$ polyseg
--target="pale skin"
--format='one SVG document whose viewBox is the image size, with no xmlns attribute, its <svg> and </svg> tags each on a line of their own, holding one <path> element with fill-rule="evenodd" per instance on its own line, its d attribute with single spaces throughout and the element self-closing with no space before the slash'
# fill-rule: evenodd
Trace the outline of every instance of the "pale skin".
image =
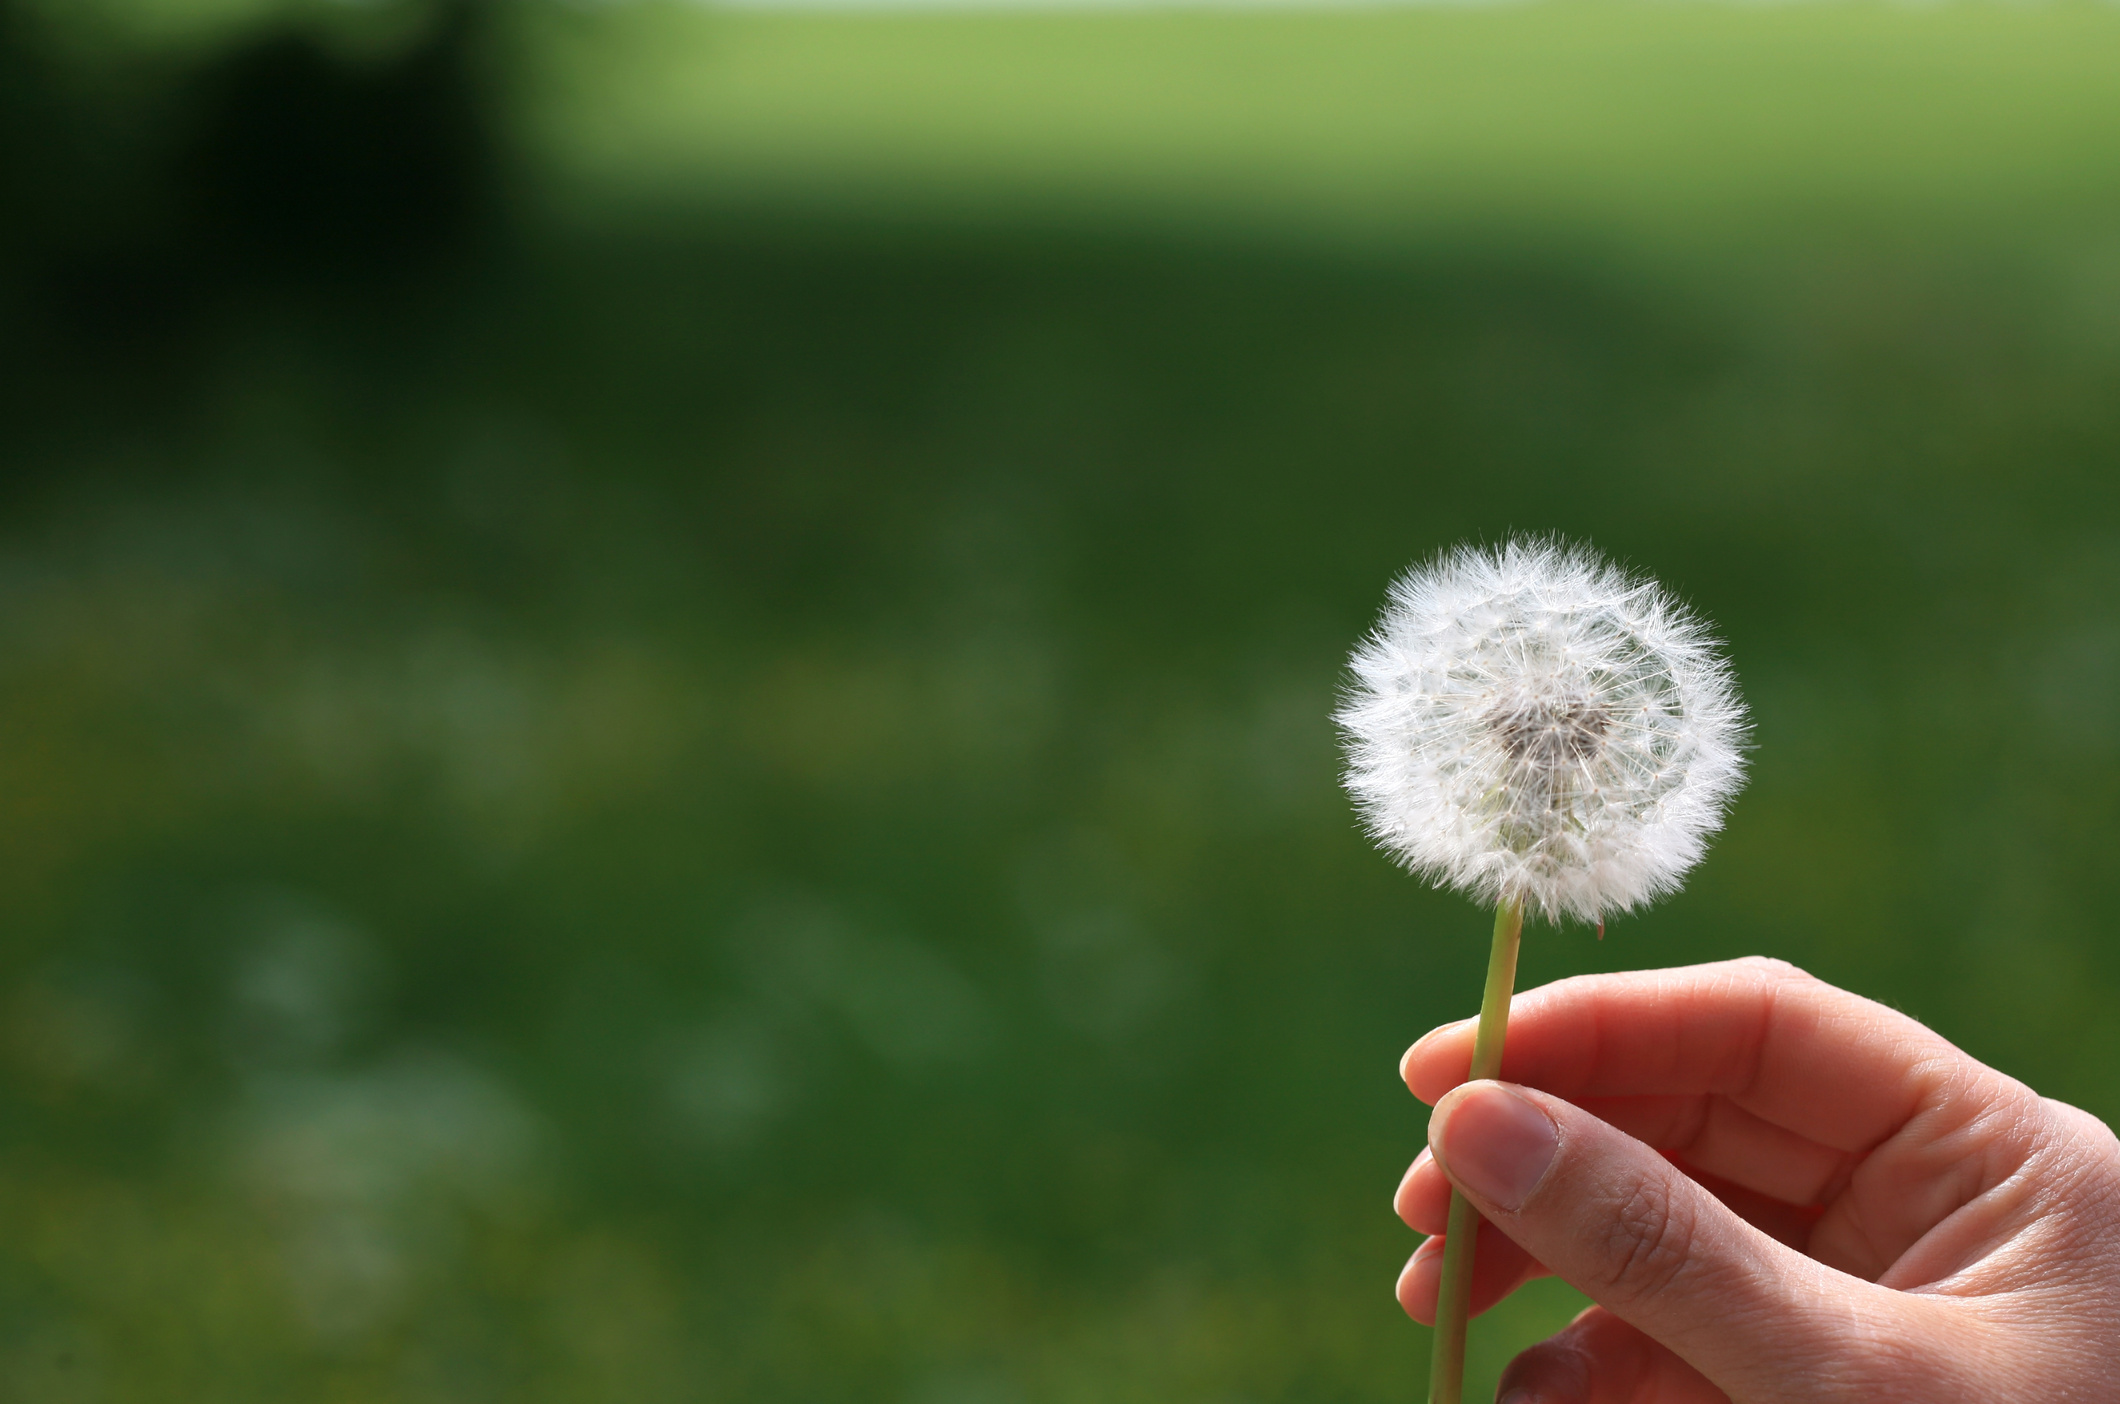
<svg viewBox="0 0 2120 1404">
<path fill-rule="evenodd" d="M 1499 1385 L 1504 1404 L 1958 1404 L 2113 1404 L 2120 1399 L 2120 1143 L 2103 1123 L 1979 1063 L 1912 1019 L 1771 960 L 1752 959 L 1679 969 L 1576 977 L 1516 997 L 1499 1082 L 1468 1082 L 1474 1021 L 1445 1025 L 1420 1039 L 1401 1060 L 1408 1088 L 1434 1108 L 1428 1143 L 1395 1196 L 1400 1217 L 1428 1238 L 1399 1277 L 1398 1300 L 1417 1321 L 1433 1323 L 1449 1187 L 1456 1182 L 1487 1220 L 1478 1239 L 1472 1307 L 1481 1312 L 1536 1275 L 1557 1274 L 1597 1302 L 1562 1333 L 1517 1357 Z"/>
</svg>

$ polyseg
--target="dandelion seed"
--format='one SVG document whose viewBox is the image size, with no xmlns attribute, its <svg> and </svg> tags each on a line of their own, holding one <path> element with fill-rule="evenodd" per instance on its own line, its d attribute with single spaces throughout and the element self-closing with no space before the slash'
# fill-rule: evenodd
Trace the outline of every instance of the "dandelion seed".
<svg viewBox="0 0 2120 1404">
<path fill-rule="evenodd" d="M 1347 785 L 1376 840 L 1413 871 L 1491 903 L 1518 901 L 1554 921 L 1566 916 L 1596 923 L 1674 890 L 1701 855 L 1742 779 L 1743 712 L 1729 670 L 1704 626 L 1654 582 L 1629 576 L 1581 549 L 1544 541 L 1512 541 L 1493 551 L 1461 547 L 1396 582 L 1381 623 L 1352 658 L 1355 685 L 1336 717 L 1349 742 Z"/>
<path fill-rule="evenodd" d="M 1674 891 L 1701 856 L 1743 778 L 1744 712 L 1729 669 L 1704 625 L 1653 581 L 1629 575 L 1582 548 L 1550 540 L 1511 540 L 1495 550 L 1459 547 L 1396 581 L 1380 624 L 1352 657 L 1354 684 L 1336 717 L 1349 747 L 1346 784 L 1373 838 L 1413 872 L 1496 905 L 1494 935 L 1470 1077 L 1493 1078 L 1499 1071 L 1524 911 L 1594 922 L 1602 940 L 1605 918 Z M 1430 1404 L 1459 1404 L 1477 1212 L 1453 1191 L 1442 1267 Z"/>
</svg>

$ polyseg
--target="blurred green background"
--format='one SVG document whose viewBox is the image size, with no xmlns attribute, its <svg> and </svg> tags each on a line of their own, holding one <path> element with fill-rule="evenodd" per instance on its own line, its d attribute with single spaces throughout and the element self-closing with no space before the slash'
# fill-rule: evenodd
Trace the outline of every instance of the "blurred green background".
<svg viewBox="0 0 2120 1404">
<path fill-rule="evenodd" d="M 1523 528 L 1583 537 L 1674 585 L 1725 632 L 1758 724 L 1754 781 L 1688 892 L 1638 919 L 1528 934 L 1523 980 L 1770 952 L 1911 1013 L 2044 1092 L 2120 1118 L 2120 946 L 2110 937 L 2120 805 L 2120 9 L 2104 5 L 1548 2 L 1469 8 L 807 13 L 551 0 L 9 0 L 0 30 L 0 1398 L 40 1401 L 889 1401 L 893 1404 L 1256 1403 L 1419 1399 L 1427 1345 L 1389 1290 L 1413 1242 L 1387 1205 L 1425 1123 L 1394 1071 L 1414 1036 L 1475 1006 L 1488 918 L 1396 872 L 1362 840 L 1337 786 L 1329 716 L 1343 660 L 1397 570 L 1444 544 Z M 1549 1282 L 1475 1326 L 1476 1383 L 1577 1305 Z"/>
</svg>

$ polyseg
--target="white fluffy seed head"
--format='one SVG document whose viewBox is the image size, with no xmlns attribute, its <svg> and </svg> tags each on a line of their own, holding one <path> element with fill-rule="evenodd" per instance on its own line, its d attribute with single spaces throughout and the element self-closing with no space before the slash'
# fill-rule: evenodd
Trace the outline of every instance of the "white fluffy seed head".
<svg viewBox="0 0 2120 1404">
<path fill-rule="evenodd" d="M 1348 744 L 1347 786 L 1374 838 L 1412 871 L 1490 903 L 1514 898 L 1547 917 L 1601 921 L 1678 889 L 1742 782 L 1746 720 L 1730 670 L 1705 626 L 1653 581 L 1628 575 L 1585 549 L 1547 540 L 1512 540 L 1493 550 L 1459 546 L 1397 580 L 1377 628 L 1352 656 L 1353 683 L 1336 717 Z"/>
</svg>

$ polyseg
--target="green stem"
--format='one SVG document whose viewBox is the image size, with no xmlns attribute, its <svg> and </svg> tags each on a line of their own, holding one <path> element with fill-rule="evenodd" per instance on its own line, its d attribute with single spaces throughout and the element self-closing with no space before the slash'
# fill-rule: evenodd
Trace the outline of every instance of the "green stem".
<svg viewBox="0 0 2120 1404">
<path fill-rule="evenodd" d="M 1480 1219 L 1472 1205 L 1453 1189 L 1449 1209 L 1432 1354 L 1429 1404 L 1461 1404 L 1466 1333 L 1476 1237 Z M 1513 988 L 1522 923 L 1521 901 L 1507 898 L 1497 907 L 1488 969 L 1469 1076 L 1470 1080 L 1492 1079 L 1499 1074 Z"/>
</svg>

